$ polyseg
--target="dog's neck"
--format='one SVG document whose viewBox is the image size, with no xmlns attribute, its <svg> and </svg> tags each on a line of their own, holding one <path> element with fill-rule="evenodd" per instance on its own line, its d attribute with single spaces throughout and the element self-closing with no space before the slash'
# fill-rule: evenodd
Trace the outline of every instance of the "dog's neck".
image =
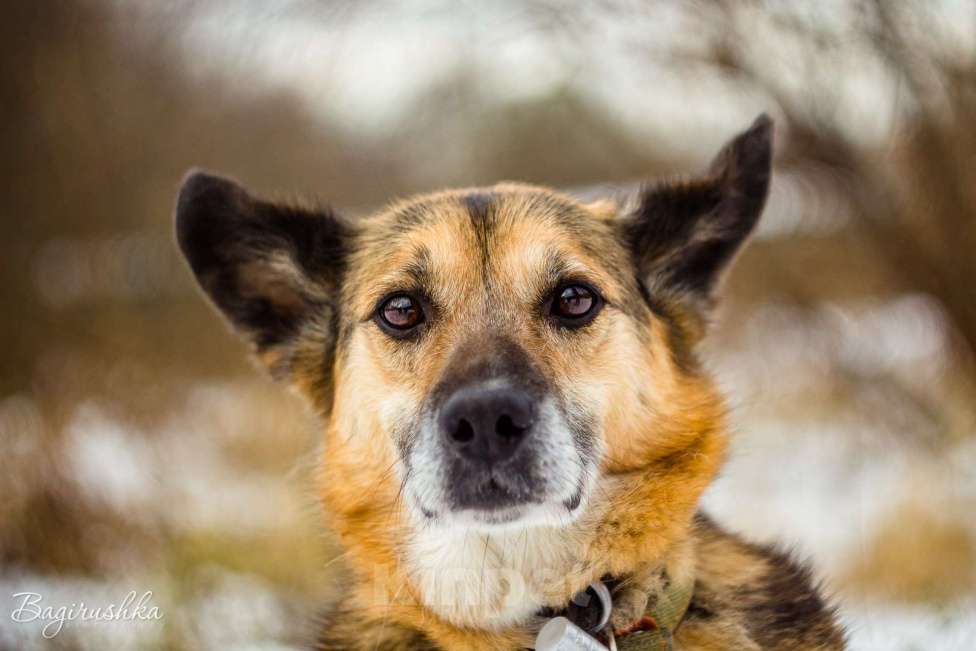
<svg viewBox="0 0 976 651">
<path fill-rule="evenodd" d="M 560 611 L 566 607 L 572 596 L 594 581 L 610 577 L 617 583 L 626 583 L 638 576 L 661 575 L 686 580 L 693 572 L 693 555 L 687 532 L 659 542 L 662 551 L 654 556 L 629 560 L 615 559 L 593 548 L 607 549 L 606 541 L 592 541 L 593 532 L 601 530 L 598 520 L 605 520 L 605 514 L 595 511 L 566 527 L 537 526 L 493 532 L 466 530 L 423 530 L 415 537 L 406 564 L 424 606 L 455 626 L 500 631 L 530 622 L 541 610 Z"/>
</svg>

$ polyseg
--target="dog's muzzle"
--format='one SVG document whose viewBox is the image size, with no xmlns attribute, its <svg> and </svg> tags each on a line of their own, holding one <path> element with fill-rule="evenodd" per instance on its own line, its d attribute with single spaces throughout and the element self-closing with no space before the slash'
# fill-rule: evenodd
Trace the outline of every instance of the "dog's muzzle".
<svg viewBox="0 0 976 651">
<path fill-rule="evenodd" d="M 594 457 L 589 430 L 571 419 L 557 392 L 520 346 L 496 335 L 471 340 L 453 353 L 438 384 L 431 391 L 423 409 L 416 434 L 404 448 L 407 487 L 420 514 L 428 521 L 437 520 L 447 524 L 507 525 L 518 522 L 557 523 L 579 512 Z"/>
</svg>

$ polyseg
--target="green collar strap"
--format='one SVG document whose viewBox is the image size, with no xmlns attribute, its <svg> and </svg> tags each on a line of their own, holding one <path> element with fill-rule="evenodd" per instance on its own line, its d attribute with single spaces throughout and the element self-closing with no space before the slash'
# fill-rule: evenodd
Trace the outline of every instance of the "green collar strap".
<svg viewBox="0 0 976 651">
<path fill-rule="evenodd" d="M 679 584 L 675 583 L 659 595 L 649 607 L 640 621 L 636 623 L 632 630 L 624 635 L 617 636 L 616 642 L 617 651 L 662 651 L 671 649 L 673 633 L 685 615 L 691 602 L 694 590 L 694 578 Z"/>
</svg>

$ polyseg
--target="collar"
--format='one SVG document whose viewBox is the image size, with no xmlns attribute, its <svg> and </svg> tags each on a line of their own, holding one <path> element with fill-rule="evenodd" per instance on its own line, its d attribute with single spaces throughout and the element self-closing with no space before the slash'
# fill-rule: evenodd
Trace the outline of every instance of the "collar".
<svg viewBox="0 0 976 651">
<path fill-rule="evenodd" d="M 573 597 L 570 603 L 562 610 L 545 609 L 539 614 L 547 618 L 564 617 L 584 631 L 598 631 L 593 635 L 610 648 L 619 651 L 654 651 L 671 648 L 671 640 L 674 632 L 681 622 L 689 607 L 694 591 L 694 576 L 680 583 L 672 582 L 662 591 L 652 595 L 644 615 L 625 631 L 618 631 L 614 637 L 609 631 L 601 630 L 609 614 L 605 609 L 613 605 L 604 595 L 613 592 L 620 584 L 619 579 L 607 578 Z"/>
</svg>

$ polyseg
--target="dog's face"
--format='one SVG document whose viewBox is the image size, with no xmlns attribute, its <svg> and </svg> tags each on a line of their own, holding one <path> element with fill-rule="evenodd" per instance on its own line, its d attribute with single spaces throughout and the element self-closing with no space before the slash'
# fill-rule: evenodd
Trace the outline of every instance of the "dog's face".
<svg viewBox="0 0 976 651">
<path fill-rule="evenodd" d="M 336 453 L 361 458 L 360 475 L 336 480 L 392 486 L 421 526 L 495 527 L 570 522 L 586 509 L 604 476 L 629 472 L 679 450 L 694 432 L 696 364 L 690 349 L 698 337 L 715 281 L 757 221 L 769 186 L 770 124 L 764 117 L 722 151 L 705 178 L 650 187 L 624 215 L 610 204 L 587 205 L 548 189 L 513 184 L 429 195 L 398 203 L 370 217 L 352 223 L 326 211 L 296 209 L 254 199 L 233 182 L 199 173 L 186 180 L 177 209 L 179 242 L 203 288 L 276 375 L 291 380 L 328 416 Z"/>
<path fill-rule="evenodd" d="M 515 522 L 559 522 L 574 516 L 584 501 L 602 457 L 609 396 L 641 348 L 635 318 L 640 299 L 634 278 L 619 272 L 632 264 L 609 215 L 547 190 L 517 185 L 503 185 L 486 189 L 435 194 L 399 204 L 362 223 L 366 234 L 344 281 L 351 328 L 344 335 L 339 397 L 356 411 L 367 412 L 374 403 L 376 422 L 365 429 L 389 440 L 397 451 L 405 495 L 421 517 L 434 525 L 459 523 L 497 525 Z"/>
</svg>

